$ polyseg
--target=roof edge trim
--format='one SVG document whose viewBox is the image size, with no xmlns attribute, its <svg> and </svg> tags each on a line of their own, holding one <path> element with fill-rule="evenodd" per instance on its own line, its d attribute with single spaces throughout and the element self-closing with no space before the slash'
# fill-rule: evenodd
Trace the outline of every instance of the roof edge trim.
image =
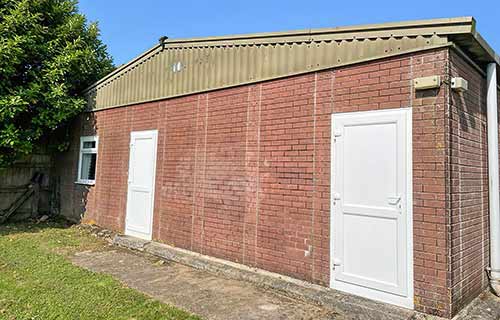
<svg viewBox="0 0 500 320">
<path fill-rule="evenodd" d="M 471 26 L 471 32 L 475 30 L 475 19 L 471 16 L 465 16 L 467 17 L 447 18 L 394 22 L 375 24 L 369 24 L 330 28 L 305 29 L 290 31 L 268 32 L 260 33 L 240 34 L 219 36 L 191 38 L 168 39 L 163 42 L 166 44 L 200 42 L 205 42 L 227 40 L 242 40 L 260 38 L 286 37 L 299 36 L 309 36 L 327 34 L 361 32 L 404 29 L 413 28 L 439 27 L 460 25 Z"/>
<path fill-rule="evenodd" d="M 137 56 L 130 61 L 121 65 L 107 75 L 93 83 L 85 89 L 84 89 L 82 93 L 85 93 L 97 86 L 101 83 L 105 81 L 119 73 L 135 63 L 138 62 L 162 46 L 158 44 L 147 50 L 141 54 Z"/>
<path fill-rule="evenodd" d="M 492 62 L 496 62 L 499 67 L 500 65 L 500 57 L 494 50 L 481 35 L 479 32 L 475 31 L 472 34 L 473 37 L 486 52 L 490 57 L 492 60 Z"/>
</svg>

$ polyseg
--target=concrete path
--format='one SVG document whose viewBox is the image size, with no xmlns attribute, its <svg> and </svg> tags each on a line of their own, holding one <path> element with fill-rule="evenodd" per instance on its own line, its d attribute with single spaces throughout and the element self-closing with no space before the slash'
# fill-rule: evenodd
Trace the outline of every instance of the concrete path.
<svg viewBox="0 0 500 320">
<path fill-rule="evenodd" d="M 468 306 L 461 311 L 459 313 L 453 320 L 485 320 L 489 319 L 494 320 L 500 320 L 500 298 L 489 292 L 485 292 L 477 298 Z"/>
<path fill-rule="evenodd" d="M 147 254 L 119 248 L 113 248 L 108 250 L 95 252 L 89 251 L 78 253 L 72 257 L 72 261 L 77 265 L 95 272 L 110 274 L 128 286 L 144 293 L 162 302 L 176 306 L 198 315 L 207 320 L 252 320 L 267 319 L 314 320 L 341 319 L 437 319 L 437 318 L 411 312 L 401 312 L 400 308 L 384 305 L 375 310 L 370 301 L 354 303 L 349 299 L 343 299 L 340 295 L 337 302 L 330 303 L 331 307 L 320 306 L 307 299 L 302 299 L 294 295 L 287 295 L 282 291 L 263 287 L 241 280 L 225 277 L 219 274 L 198 269 L 175 262 L 167 262 Z M 454 320 L 485 319 L 500 320 L 500 299 L 489 293 L 484 293 L 457 316 Z"/>
<path fill-rule="evenodd" d="M 75 255 L 72 260 L 77 265 L 93 271 L 110 274 L 130 287 L 143 292 L 165 303 L 171 304 L 201 316 L 205 319 L 222 320 L 242 320 L 275 319 L 307 320 L 346 319 L 341 315 L 315 305 L 279 294 L 268 290 L 264 290 L 242 281 L 226 279 L 176 263 L 168 262 L 161 264 L 150 258 L 120 249 L 98 252 L 82 252 Z"/>
</svg>

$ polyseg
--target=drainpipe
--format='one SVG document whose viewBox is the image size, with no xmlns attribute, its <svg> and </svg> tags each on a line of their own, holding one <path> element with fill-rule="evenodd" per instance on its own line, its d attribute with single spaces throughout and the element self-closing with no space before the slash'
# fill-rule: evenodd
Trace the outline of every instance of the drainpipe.
<svg viewBox="0 0 500 320">
<path fill-rule="evenodd" d="M 487 122 L 488 144 L 488 161 L 489 183 L 489 212 L 490 234 L 490 268 L 488 268 L 490 284 L 496 295 L 500 297 L 500 197 L 499 182 L 500 178 L 499 173 L 499 149 L 498 140 L 497 81 L 496 63 L 490 63 L 487 68 Z"/>
</svg>

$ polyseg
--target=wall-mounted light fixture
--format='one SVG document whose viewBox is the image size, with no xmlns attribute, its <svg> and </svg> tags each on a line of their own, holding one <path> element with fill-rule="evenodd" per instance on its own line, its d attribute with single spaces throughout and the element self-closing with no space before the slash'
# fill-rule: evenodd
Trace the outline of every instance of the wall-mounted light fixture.
<svg viewBox="0 0 500 320">
<path fill-rule="evenodd" d="M 456 91 L 459 92 L 463 92 L 468 90 L 468 81 L 463 78 L 459 77 L 455 77 L 451 79 L 451 88 Z"/>
<path fill-rule="evenodd" d="M 441 77 L 439 76 L 430 76 L 428 77 L 415 78 L 414 81 L 414 86 L 415 90 L 420 90 L 435 89 L 440 87 L 441 85 Z"/>
</svg>

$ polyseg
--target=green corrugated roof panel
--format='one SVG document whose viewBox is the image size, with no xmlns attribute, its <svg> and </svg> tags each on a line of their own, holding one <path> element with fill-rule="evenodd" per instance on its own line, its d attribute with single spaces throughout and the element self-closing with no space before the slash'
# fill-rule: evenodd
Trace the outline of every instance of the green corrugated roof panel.
<svg viewBox="0 0 500 320">
<path fill-rule="evenodd" d="M 97 110 L 168 98 L 315 71 L 418 51 L 447 46 L 455 42 L 476 61 L 483 63 L 495 59 L 499 62 L 498 57 L 475 30 L 475 22 L 472 17 L 456 18 L 379 24 L 349 27 L 266 33 L 185 39 L 171 39 L 165 40 L 97 82 L 85 91 L 90 109 Z"/>
</svg>

